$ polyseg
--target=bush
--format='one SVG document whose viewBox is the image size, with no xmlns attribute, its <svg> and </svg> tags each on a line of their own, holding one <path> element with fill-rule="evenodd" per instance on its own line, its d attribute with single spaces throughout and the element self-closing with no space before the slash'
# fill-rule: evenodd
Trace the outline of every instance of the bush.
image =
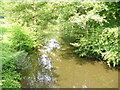
<svg viewBox="0 0 120 90">
<path fill-rule="evenodd" d="M 17 44 L 19 45 L 19 43 L 18 43 L 14 43 L 20 41 L 21 41 L 24 39 L 24 40 L 28 40 L 26 41 L 23 41 L 24 42 L 25 42 L 25 45 L 30 43 L 27 43 L 30 41 L 29 36 L 25 34 L 21 31 L 19 31 L 21 28 L 22 30 L 22 28 L 18 26 L 14 26 L 13 29 L 12 27 L 10 31 L 10 28 L 0 27 L 0 31 L 3 33 L 0 33 L 1 36 L 2 34 L 2 40 L 1 38 L 0 45 L 1 51 L 0 51 L 2 55 L 1 55 L 0 59 L 2 62 L 2 78 L 1 82 L 2 81 L 2 83 L 0 82 L 0 83 L 4 89 L 5 88 L 21 88 L 20 79 L 21 81 L 21 75 L 18 70 L 23 69 L 20 66 L 20 64 L 22 64 L 23 62 L 23 61 L 27 54 L 23 51 L 16 51 L 16 49 L 20 50 L 19 47 L 18 47 L 17 48 Z M 23 46 L 20 46 L 21 47 L 26 50 L 29 50 L 28 47 L 30 48 L 33 46 L 30 47 L 30 45 L 27 45 L 27 48 L 23 47 Z M 21 55 L 22 55 L 21 57 L 17 57 Z M 21 66 L 23 67 L 24 67 L 26 66 L 23 66 L 24 64 Z M 11 41 L 11 37 L 12 39 L 12 43 Z M 13 41 L 13 40 L 17 40 L 15 41 Z M 18 29 L 18 33 L 17 31 Z M 21 43 L 20 45 L 22 45 Z M 21 61 L 19 60 L 23 60 Z M 23 36 L 25 37 L 22 37 Z M 22 63 L 20 63 L 21 62 L 22 62 Z"/>
<path fill-rule="evenodd" d="M 32 37 L 30 37 L 29 33 L 26 31 L 28 30 L 26 30 L 20 26 L 14 26 L 13 29 L 13 33 L 11 39 L 12 40 L 12 44 L 13 48 L 19 50 L 17 51 L 21 50 L 30 51 L 34 45 L 34 40 L 33 42 Z"/>
<path fill-rule="evenodd" d="M 80 40 L 76 43 L 72 43 L 73 46 L 77 47 L 77 50 L 75 52 L 79 54 L 79 56 L 84 56 L 93 55 L 97 57 L 95 58 L 103 58 L 103 60 L 105 60 L 110 67 L 110 64 L 113 64 L 113 66 L 118 65 L 119 61 L 118 50 L 118 29 L 116 28 L 106 28 L 104 29 L 98 29 L 96 30 L 98 31 L 89 33 L 88 38 L 84 37 L 80 38 Z"/>
<path fill-rule="evenodd" d="M 87 56 L 92 55 L 99 59 L 101 59 L 101 58 L 106 61 L 109 66 L 112 65 L 114 66 L 119 64 L 120 59 L 119 58 L 118 51 L 119 53 L 118 46 L 119 46 L 118 43 L 119 38 L 118 37 L 118 24 L 117 22 L 119 17 L 116 13 L 117 13 L 114 9 L 120 10 L 116 7 L 113 9 L 109 6 L 106 5 L 106 3 L 101 3 L 103 2 L 98 3 L 94 3 L 84 2 L 82 3 L 77 3 L 79 4 L 75 6 L 74 11 L 77 11 L 75 12 L 71 12 L 72 16 L 69 16 L 67 20 L 63 18 L 64 19 L 64 23 L 62 24 L 63 28 L 63 37 L 67 37 L 67 39 L 70 39 L 70 44 L 77 48 L 76 49 L 75 52 L 80 56 Z M 116 23 L 113 23 L 111 19 L 113 19 L 114 18 L 109 19 L 109 16 L 112 10 L 113 15 L 114 13 L 116 14 L 111 17 L 114 17 Z M 111 3 L 113 4 L 108 3 L 108 5 L 115 5 L 119 3 Z M 72 6 L 68 6 L 71 7 L 72 9 Z M 106 10 L 106 14 L 105 12 Z"/>
<path fill-rule="evenodd" d="M 15 51 L 10 47 L 10 45 L 2 43 L 2 54 L 1 58 L 2 64 L 2 87 L 5 88 L 20 88 L 21 86 L 19 80 L 21 80 L 21 74 L 17 72 L 17 68 L 16 64 L 14 60 L 14 55 Z"/>
</svg>

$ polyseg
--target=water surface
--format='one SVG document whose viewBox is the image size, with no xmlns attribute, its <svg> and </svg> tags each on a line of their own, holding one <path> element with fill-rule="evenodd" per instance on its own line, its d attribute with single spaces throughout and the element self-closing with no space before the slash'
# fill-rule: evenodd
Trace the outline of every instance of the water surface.
<svg viewBox="0 0 120 90">
<path fill-rule="evenodd" d="M 118 86 L 118 74 L 117 70 L 112 69 L 108 68 L 108 66 L 101 61 L 91 58 L 81 58 L 74 54 L 73 52 L 73 48 L 70 46 L 63 44 L 60 43 L 62 42 L 58 42 L 57 38 L 51 38 L 47 40 L 46 41 L 44 47 L 39 49 L 38 50 L 36 53 L 32 54 L 27 57 L 27 62 L 28 62 L 30 67 L 22 71 L 23 78 L 21 82 L 23 88 L 27 87 L 30 88 L 49 88 L 47 87 L 54 88 L 117 88 Z"/>
<path fill-rule="evenodd" d="M 53 87 L 62 88 L 117 88 L 118 86 L 118 73 L 117 71 L 113 69 L 109 69 L 109 68 L 106 64 L 101 61 L 98 61 L 92 58 L 80 58 L 73 53 L 72 52 L 70 49 L 71 48 L 63 47 L 65 49 L 57 52 L 59 53 L 55 52 L 56 56 L 52 57 L 54 58 L 53 61 L 54 62 L 53 66 L 56 67 L 55 72 L 57 73 L 58 77 L 56 79 L 57 82 L 55 86 Z"/>
</svg>

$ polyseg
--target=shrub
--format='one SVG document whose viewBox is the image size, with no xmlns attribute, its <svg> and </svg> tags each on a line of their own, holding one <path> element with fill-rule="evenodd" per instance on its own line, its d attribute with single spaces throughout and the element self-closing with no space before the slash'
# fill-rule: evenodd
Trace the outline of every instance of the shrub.
<svg viewBox="0 0 120 90">
<path fill-rule="evenodd" d="M 116 28 L 106 28 L 104 29 L 100 29 L 95 32 L 91 32 L 94 34 L 89 33 L 91 34 L 87 36 L 89 37 L 88 38 L 84 37 L 80 38 L 80 40 L 76 43 L 72 43 L 72 45 L 78 48 L 75 52 L 79 54 L 79 56 L 83 56 L 92 55 L 96 56 L 99 60 L 99 58 L 103 58 L 103 60 L 105 60 L 110 67 L 110 64 L 113 64 L 113 66 L 118 65 L 119 61 L 120 61 L 119 58 L 118 51 L 119 53 L 118 46 L 118 29 Z"/>
<path fill-rule="evenodd" d="M 63 37 L 67 37 L 67 39 L 70 39 L 70 44 L 77 48 L 76 49 L 75 52 L 80 56 L 87 56 L 92 55 L 99 59 L 101 59 L 101 58 L 106 61 L 109 66 L 112 65 L 114 66 L 119 64 L 120 59 L 119 58 L 118 51 L 119 53 L 118 46 L 118 39 L 119 41 L 118 34 L 118 23 L 113 23 L 111 19 L 110 20 L 108 19 L 112 9 L 113 14 L 114 13 L 116 14 L 112 17 L 116 18 L 115 21 L 118 21 L 117 18 L 119 18 L 119 17 L 113 9 L 106 5 L 106 3 L 94 3 L 84 2 L 82 3 L 78 3 L 78 5 L 76 5 L 72 13 L 71 12 L 72 16 L 69 16 L 67 20 L 63 18 L 64 19 L 63 28 Z M 108 2 L 108 5 L 112 5 L 114 6 L 114 4 L 118 4 L 119 3 L 115 3 L 109 4 Z M 118 9 L 118 7 L 116 7 L 114 8 Z M 104 12 L 105 10 L 106 12 L 106 13 Z M 68 6 L 71 7 L 73 6 Z M 111 23 L 113 24 L 110 24 Z"/>
<path fill-rule="evenodd" d="M 13 29 L 13 33 L 11 38 L 12 42 L 13 49 L 14 48 L 18 50 L 21 50 L 30 51 L 34 45 L 34 40 L 33 42 L 32 37 L 30 37 L 29 33 L 26 31 L 28 30 L 26 30 L 20 26 L 14 26 Z"/>
<path fill-rule="evenodd" d="M 5 88 L 20 88 L 21 86 L 19 80 L 21 80 L 21 74 L 17 72 L 17 67 L 14 60 L 14 55 L 15 51 L 10 47 L 10 45 L 2 43 L 2 54 L 1 58 L 2 64 L 2 87 Z"/>
</svg>

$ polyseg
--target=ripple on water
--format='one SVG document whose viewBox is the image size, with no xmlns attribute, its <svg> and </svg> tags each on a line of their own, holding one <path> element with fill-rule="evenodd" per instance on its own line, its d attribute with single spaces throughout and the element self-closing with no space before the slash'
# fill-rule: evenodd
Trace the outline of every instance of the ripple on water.
<svg viewBox="0 0 120 90">
<path fill-rule="evenodd" d="M 47 41 L 46 40 L 46 44 L 42 49 L 38 49 L 38 50 L 41 55 L 41 56 L 36 54 L 29 57 L 31 64 L 31 68 L 32 69 L 23 71 L 23 74 L 22 87 L 30 87 L 34 88 L 47 87 L 67 88 L 112 88 L 117 88 L 118 86 L 118 72 L 114 70 L 106 70 L 108 69 L 104 68 L 104 64 L 100 62 L 95 62 L 88 59 L 89 60 L 86 60 L 82 58 L 77 57 L 74 53 L 71 53 L 72 51 L 71 47 L 61 47 L 59 43 L 56 39 L 51 39 Z M 53 71 L 52 69 L 54 66 L 55 70 Z M 53 49 L 57 49 L 57 51 L 55 50 Z"/>
</svg>

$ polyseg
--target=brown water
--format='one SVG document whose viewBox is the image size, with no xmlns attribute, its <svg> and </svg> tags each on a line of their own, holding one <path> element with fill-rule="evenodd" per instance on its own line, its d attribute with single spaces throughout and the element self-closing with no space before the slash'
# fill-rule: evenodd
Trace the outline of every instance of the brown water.
<svg viewBox="0 0 120 90">
<path fill-rule="evenodd" d="M 25 63 L 27 63 L 28 68 L 24 69 L 21 71 L 23 79 L 22 78 L 21 83 L 23 88 L 29 87 L 27 88 L 49 88 L 47 87 L 54 88 L 118 88 L 118 71 L 112 68 L 110 68 L 104 63 L 93 58 L 81 58 L 77 56 L 77 55 L 73 53 L 73 49 L 72 47 L 65 44 L 60 44 L 63 43 L 60 39 L 59 41 L 60 36 L 58 31 L 58 33 L 54 32 L 52 32 L 52 35 L 50 32 L 51 37 L 47 40 L 43 48 L 39 49 L 38 50 L 38 51 L 33 53 L 29 55 L 28 56 Z"/>
<path fill-rule="evenodd" d="M 56 57 L 52 57 L 54 58 L 53 61 L 54 62 L 53 66 L 56 67 L 55 73 L 59 76 L 56 79 L 56 85 L 53 87 L 62 88 L 117 88 L 118 86 L 118 72 L 114 70 L 110 69 L 102 62 L 98 61 L 93 61 L 96 59 L 80 58 L 78 57 L 71 52 L 70 48 L 62 47 L 66 50 L 63 50 L 56 52 Z"/>
</svg>

